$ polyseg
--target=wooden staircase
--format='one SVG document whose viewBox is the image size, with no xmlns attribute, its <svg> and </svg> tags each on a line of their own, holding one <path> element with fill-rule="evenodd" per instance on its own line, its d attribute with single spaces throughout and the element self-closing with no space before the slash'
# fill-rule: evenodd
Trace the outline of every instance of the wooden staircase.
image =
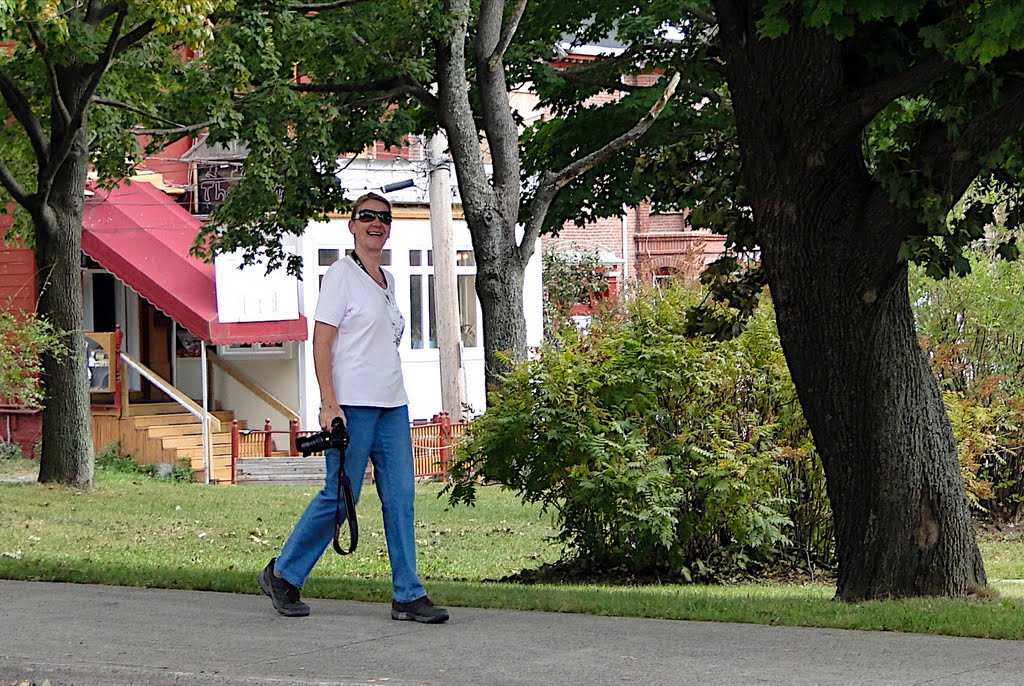
<svg viewBox="0 0 1024 686">
<path fill-rule="evenodd" d="M 197 481 L 204 481 L 204 465 L 202 443 L 202 425 L 199 419 L 174 402 L 161 403 L 134 403 L 130 405 L 125 428 L 126 439 L 133 434 L 125 447 L 140 463 L 149 464 L 164 462 L 179 466 L 190 466 Z M 221 422 L 221 431 L 210 431 L 211 451 L 211 483 L 232 483 L 231 444 L 231 424 L 234 419 L 233 410 L 218 410 L 209 413 Z M 247 424 L 240 420 L 239 427 L 245 429 Z"/>
</svg>

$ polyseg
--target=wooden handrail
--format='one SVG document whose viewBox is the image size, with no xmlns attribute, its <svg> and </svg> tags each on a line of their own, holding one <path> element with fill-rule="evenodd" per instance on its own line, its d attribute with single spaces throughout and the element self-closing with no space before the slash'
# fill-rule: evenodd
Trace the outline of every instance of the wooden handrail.
<svg viewBox="0 0 1024 686">
<path fill-rule="evenodd" d="M 252 380 L 235 365 L 212 352 L 208 351 L 207 356 L 212 363 L 221 369 L 248 390 L 266 403 L 273 409 L 280 413 L 288 420 L 301 421 L 299 414 L 286 405 Z"/>
<path fill-rule="evenodd" d="M 189 412 L 202 421 L 204 412 L 203 408 L 163 379 L 155 372 L 123 352 L 119 354 L 122 361 L 137 371 Z M 221 428 L 221 421 L 210 413 L 210 430 L 220 432 Z"/>
</svg>

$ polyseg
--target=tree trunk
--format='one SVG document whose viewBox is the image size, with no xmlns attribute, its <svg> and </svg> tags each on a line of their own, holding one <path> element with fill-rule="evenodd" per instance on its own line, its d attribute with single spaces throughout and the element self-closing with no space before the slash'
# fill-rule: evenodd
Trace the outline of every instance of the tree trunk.
<svg viewBox="0 0 1024 686">
<path fill-rule="evenodd" d="M 83 329 L 83 298 L 81 284 L 81 238 L 85 185 L 88 169 L 84 127 L 78 134 L 68 157 L 55 178 L 49 203 L 33 213 L 37 241 L 36 252 L 38 268 L 40 272 L 38 310 L 62 333 L 68 354 L 43 356 L 44 405 L 42 415 L 42 446 L 39 481 L 85 486 L 93 482 L 94 456 L 91 431 L 90 402 L 87 384 L 86 345 Z"/>
<path fill-rule="evenodd" d="M 975 539 L 952 433 L 936 380 L 919 345 L 908 297 L 905 271 L 872 303 L 858 297 L 851 286 L 862 267 L 854 253 L 833 261 L 809 260 L 797 240 L 782 240 L 765 258 L 787 361 L 824 465 L 834 518 L 839 571 L 837 597 L 846 601 L 928 595 L 963 596 L 987 582 Z"/>
<path fill-rule="evenodd" d="M 755 217 L 757 237 L 776 310 L 780 337 L 795 386 L 823 462 L 834 519 L 839 568 L 837 597 L 846 601 L 928 595 L 962 596 L 987 582 L 974 534 L 950 425 L 936 380 L 919 345 L 908 295 L 906 266 L 897 259 L 899 244 L 915 220 L 890 204 L 884 191 L 867 173 L 861 152 L 863 115 L 851 102 L 840 45 L 823 32 L 806 29 L 795 22 L 788 33 L 776 40 L 757 38 L 755 7 L 744 0 L 715 0 L 743 162 L 743 176 Z"/>
<path fill-rule="evenodd" d="M 466 217 L 477 257 L 476 291 L 481 303 L 485 359 L 485 385 L 489 392 L 500 386 L 502 377 L 511 369 L 505 358 L 513 362 L 525 360 L 527 347 L 524 302 L 525 262 L 519 258 L 514 240 L 503 240 L 507 230 L 502 226 L 491 226 L 493 222 L 502 222 L 497 213 L 488 212 L 478 217 L 469 212 Z"/>
<path fill-rule="evenodd" d="M 481 302 L 485 352 L 485 377 L 488 390 L 494 389 L 503 375 L 509 371 L 510 366 L 501 356 L 513 361 L 523 361 L 527 347 L 523 292 L 524 284 L 524 274 L 522 266 L 516 261 L 511 261 L 504 265 L 497 265 L 495 272 L 477 276 L 477 291 Z"/>
</svg>

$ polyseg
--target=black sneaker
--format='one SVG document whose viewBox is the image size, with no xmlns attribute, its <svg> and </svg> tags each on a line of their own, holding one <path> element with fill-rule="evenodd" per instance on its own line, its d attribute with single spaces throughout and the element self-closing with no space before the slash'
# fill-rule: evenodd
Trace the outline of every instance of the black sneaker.
<svg viewBox="0 0 1024 686">
<path fill-rule="evenodd" d="M 277 558 L 273 558 L 263 570 L 257 576 L 258 584 L 263 592 L 270 597 L 276 610 L 282 615 L 292 617 L 301 617 L 310 615 L 310 607 L 300 600 L 299 589 L 284 579 L 274 574 L 274 565 Z"/>
<path fill-rule="evenodd" d="M 426 595 L 420 598 L 407 603 L 402 603 L 392 600 L 391 618 L 395 620 L 412 621 L 431 624 L 446 622 L 449 618 L 449 612 L 444 608 L 435 606 Z"/>
</svg>

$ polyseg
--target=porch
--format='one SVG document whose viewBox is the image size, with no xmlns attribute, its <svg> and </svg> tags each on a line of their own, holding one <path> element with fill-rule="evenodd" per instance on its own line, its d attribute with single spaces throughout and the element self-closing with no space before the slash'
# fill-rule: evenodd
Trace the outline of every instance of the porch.
<svg viewBox="0 0 1024 686">
<path fill-rule="evenodd" d="M 263 429 L 241 429 L 238 422 L 232 422 L 231 452 L 233 483 L 240 484 L 281 483 L 306 484 L 323 484 L 325 477 L 325 464 L 322 453 L 300 456 L 295 447 L 296 439 L 316 432 L 298 430 L 296 422 L 290 423 L 288 430 L 274 430 L 268 419 Z M 464 436 L 469 423 L 452 423 L 447 413 L 440 413 L 427 422 L 415 422 L 410 427 L 413 449 L 414 477 L 419 480 L 444 477 L 453 450 Z M 369 464 L 365 477 L 368 482 L 373 482 L 373 467 Z M 288 445 L 284 451 L 277 448 L 281 445 Z"/>
<path fill-rule="evenodd" d="M 165 463 L 190 468 L 198 481 L 217 484 L 272 483 L 322 483 L 325 471 L 322 454 L 299 456 L 295 440 L 317 432 L 300 430 L 299 416 L 234 365 L 211 352 L 206 353 L 204 365 L 206 379 L 203 406 L 192 400 L 159 374 L 121 350 L 121 331 L 111 333 L 91 332 L 86 335 L 93 348 L 90 383 L 93 399 L 91 410 L 94 447 L 98 451 L 115 442 L 141 465 Z M 414 453 L 414 475 L 421 480 L 444 475 L 451 451 L 465 433 L 468 423 L 452 423 L 447 413 L 439 413 L 428 422 L 414 422 L 410 427 Z M 250 428 L 214 397 L 212 380 L 215 374 L 224 374 L 288 420 L 287 429 L 275 429 L 268 417 L 260 429 Z M 146 381 L 145 391 L 129 392 L 126 380 L 131 369 Z M 372 481 L 372 466 L 366 476 Z"/>
</svg>

